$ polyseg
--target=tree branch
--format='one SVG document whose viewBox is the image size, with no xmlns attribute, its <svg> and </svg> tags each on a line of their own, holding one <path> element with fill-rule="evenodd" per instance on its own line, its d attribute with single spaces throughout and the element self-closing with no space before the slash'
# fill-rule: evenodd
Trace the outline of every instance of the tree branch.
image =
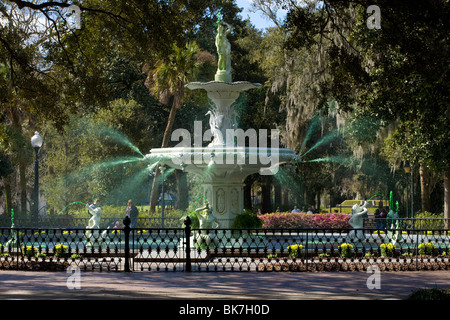
<svg viewBox="0 0 450 320">
<path fill-rule="evenodd" d="M 9 0 L 16 4 L 21 9 L 25 7 L 35 10 L 41 10 L 52 7 L 69 8 L 72 4 L 62 2 L 58 2 L 52 1 L 40 3 L 39 4 L 21 0 Z M 121 16 L 105 10 L 95 8 L 91 8 L 82 6 L 78 6 L 81 11 L 87 11 L 105 14 L 114 18 L 129 22 L 128 20 Z"/>
</svg>

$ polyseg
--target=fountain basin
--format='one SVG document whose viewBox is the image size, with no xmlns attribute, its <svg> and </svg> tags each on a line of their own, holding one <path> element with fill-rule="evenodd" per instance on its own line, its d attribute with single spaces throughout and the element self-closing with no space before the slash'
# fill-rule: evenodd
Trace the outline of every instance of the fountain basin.
<svg viewBox="0 0 450 320">
<path fill-rule="evenodd" d="M 215 146 L 213 147 L 194 147 L 190 148 L 182 147 L 152 149 L 146 157 L 149 161 L 154 162 L 201 176 L 203 180 L 203 193 L 219 223 L 221 228 L 231 228 L 235 216 L 243 211 L 244 205 L 243 191 L 245 178 L 250 175 L 256 173 L 264 175 L 273 175 L 277 173 L 280 165 L 300 161 L 300 157 L 291 149 L 223 146 Z"/>
</svg>

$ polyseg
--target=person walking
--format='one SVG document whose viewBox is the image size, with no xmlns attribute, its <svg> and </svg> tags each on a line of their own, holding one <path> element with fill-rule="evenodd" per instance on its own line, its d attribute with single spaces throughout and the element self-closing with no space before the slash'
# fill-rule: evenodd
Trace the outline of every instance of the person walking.
<svg viewBox="0 0 450 320">
<path fill-rule="evenodd" d="M 125 215 L 129 217 L 131 221 L 130 226 L 130 228 L 135 228 L 137 222 L 137 218 L 139 214 L 139 212 L 135 205 L 133 204 L 132 200 L 128 200 L 127 205 L 127 207 L 125 211 Z"/>
</svg>

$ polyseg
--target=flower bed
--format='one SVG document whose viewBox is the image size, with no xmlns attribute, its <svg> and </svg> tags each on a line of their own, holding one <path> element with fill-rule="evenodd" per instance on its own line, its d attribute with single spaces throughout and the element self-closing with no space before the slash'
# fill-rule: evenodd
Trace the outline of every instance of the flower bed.
<svg viewBox="0 0 450 320">
<path fill-rule="evenodd" d="M 260 262 L 257 267 L 257 271 L 283 271 L 306 272 L 335 271 L 366 272 L 370 268 L 377 267 L 381 271 L 425 271 L 450 270 L 450 261 L 444 258 L 422 257 L 419 259 L 382 259 L 370 262 L 366 259 L 329 259 L 314 258 L 307 262 L 303 260 L 293 261 L 286 259 L 265 259 L 265 262 Z"/>
<path fill-rule="evenodd" d="M 320 214 L 296 213 L 286 212 L 274 213 L 260 215 L 259 218 L 262 222 L 262 228 L 307 228 L 330 229 L 346 229 L 351 228 L 348 222 L 350 215 L 334 213 Z"/>
</svg>

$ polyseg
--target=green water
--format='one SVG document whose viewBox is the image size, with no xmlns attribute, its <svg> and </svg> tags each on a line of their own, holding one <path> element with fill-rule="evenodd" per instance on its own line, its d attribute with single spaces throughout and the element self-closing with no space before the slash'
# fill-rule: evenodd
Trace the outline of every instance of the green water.
<svg viewBox="0 0 450 320">
<path fill-rule="evenodd" d="M 301 154 L 305 147 L 308 141 L 313 133 L 320 123 L 320 119 L 317 116 L 312 119 L 310 126 L 304 139 L 300 149 L 299 154 Z"/>
<path fill-rule="evenodd" d="M 307 162 L 333 162 L 348 166 L 352 165 L 354 163 L 354 159 L 351 158 L 347 156 L 331 156 L 327 157 L 319 158 L 315 159 L 305 161 Z"/>
<path fill-rule="evenodd" d="M 129 139 L 129 138 L 113 128 L 96 124 L 90 126 L 89 130 L 95 134 L 98 138 L 105 139 L 110 139 L 115 142 L 122 145 L 129 147 L 132 150 L 137 153 L 141 156 L 144 157 L 144 156 L 137 146 L 134 145 Z"/>
<path fill-rule="evenodd" d="M 308 150 L 301 156 L 303 157 L 307 155 L 307 154 L 318 147 L 322 145 L 330 142 L 334 140 L 338 136 L 339 132 L 338 130 L 335 130 L 325 136 L 316 143 Z"/>
</svg>

